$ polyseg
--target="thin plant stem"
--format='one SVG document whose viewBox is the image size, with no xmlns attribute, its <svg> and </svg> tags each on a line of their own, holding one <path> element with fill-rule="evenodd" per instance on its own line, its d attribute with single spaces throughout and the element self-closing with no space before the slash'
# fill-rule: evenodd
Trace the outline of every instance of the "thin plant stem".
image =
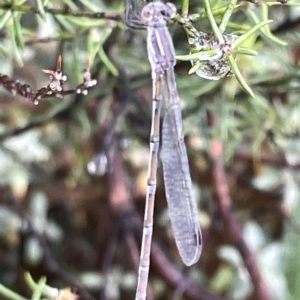
<svg viewBox="0 0 300 300">
<path fill-rule="evenodd" d="M 45 13 L 49 13 L 53 15 L 73 16 L 74 17 L 84 17 L 92 19 L 102 19 L 119 21 L 123 20 L 121 14 L 112 13 L 98 12 L 91 12 L 77 11 L 71 10 L 55 9 L 44 7 L 44 9 Z M 38 7 L 31 6 L 27 5 L 16 5 L 12 3 L 6 3 L 4 4 L 0 4 L 0 10 L 8 11 L 8 10 L 20 12 L 25 12 L 23 13 L 30 12 L 36 14 L 40 14 L 40 11 Z"/>
<path fill-rule="evenodd" d="M 188 16 L 189 6 L 189 0 L 182 0 L 182 17 L 185 18 Z"/>
</svg>

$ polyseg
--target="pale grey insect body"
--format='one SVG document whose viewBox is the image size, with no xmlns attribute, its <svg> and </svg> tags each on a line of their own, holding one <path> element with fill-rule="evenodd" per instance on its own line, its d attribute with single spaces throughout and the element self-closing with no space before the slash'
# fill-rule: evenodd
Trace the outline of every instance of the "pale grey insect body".
<svg viewBox="0 0 300 300">
<path fill-rule="evenodd" d="M 154 196 L 156 187 L 156 179 L 157 159 L 159 144 L 160 113 L 162 97 L 166 100 L 166 108 L 162 131 L 162 145 L 161 156 L 168 208 L 176 243 L 183 262 L 188 266 L 197 262 L 200 256 L 202 248 L 202 240 L 201 231 L 198 219 L 198 212 L 193 190 L 183 133 L 180 100 L 177 90 L 174 71 L 174 67 L 176 63 L 174 46 L 166 22 L 177 12 L 175 7 L 172 3 L 150 2 L 142 10 L 141 15 L 147 30 L 147 44 L 148 58 L 151 66 L 153 85 L 153 97 L 152 120 L 150 139 L 150 156 L 148 168 L 148 187 L 146 201 L 142 245 L 136 300 L 145 300 L 148 280 L 153 222 Z"/>
</svg>

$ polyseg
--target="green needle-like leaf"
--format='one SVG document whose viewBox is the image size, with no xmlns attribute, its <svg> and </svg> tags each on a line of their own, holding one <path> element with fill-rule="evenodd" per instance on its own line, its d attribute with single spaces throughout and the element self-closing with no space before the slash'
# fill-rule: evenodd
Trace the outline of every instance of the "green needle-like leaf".
<svg viewBox="0 0 300 300">
<path fill-rule="evenodd" d="M 213 57 L 217 55 L 220 51 L 219 49 L 211 49 L 213 50 L 201 51 L 196 53 L 192 53 L 187 55 L 179 55 L 175 57 L 177 59 L 182 61 L 199 60 L 208 60 L 213 59 Z"/>
<path fill-rule="evenodd" d="M 0 18 L 0 29 L 2 29 L 5 25 L 6 23 L 9 19 L 11 15 L 11 11 L 6 11 Z"/>
<path fill-rule="evenodd" d="M 27 300 L 29 299 L 25 298 L 11 290 L 4 286 L 5 285 L 0 284 L 0 295 L 3 295 L 5 298 L 13 300 Z"/>
<path fill-rule="evenodd" d="M 196 71 L 197 73 L 197 70 L 201 67 L 202 63 L 200 61 L 196 63 L 190 68 L 190 70 L 188 72 L 189 75 L 194 74 Z"/>
<path fill-rule="evenodd" d="M 84 0 L 79 0 L 85 7 L 91 11 L 96 12 L 100 9 L 99 8 L 95 3 L 92 2 L 94 1 Z"/>
<path fill-rule="evenodd" d="M 261 27 L 260 29 L 263 34 L 271 40 L 276 43 L 281 45 L 286 46 L 287 44 L 286 42 L 273 35 L 270 30 L 269 27 Z M 259 24 L 259 20 L 258 18 L 253 11 L 249 11 L 249 13 L 253 20 L 256 24 Z"/>
<path fill-rule="evenodd" d="M 39 14 L 44 21 L 46 20 L 46 14 L 42 0 L 36 0 L 36 2 L 39 12 Z"/>
<path fill-rule="evenodd" d="M 23 66 L 23 63 L 20 52 L 19 51 L 19 47 L 18 49 L 17 42 L 14 27 L 13 21 L 14 20 L 10 19 L 7 25 L 9 32 L 10 39 L 11 43 L 12 49 L 11 49 L 15 59 L 16 59 L 17 63 L 21 66 Z"/>
<path fill-rule="evenodd" d="M 68 20 L 72 23 L 80 27 L 84 28 L 88 28 L 99 27 L 104 25 L 106 21 L 102 19 L 97 20 L 97 19 L 80 18 L 76 17 L 68 17 Z"/>
<path fill-rule="evenodd" d="M 204 0 L 206 12 L 207 12 L 208 19 L 212 28 L 213 31 L 216 37 L 220 44 L 224 44 L 225 42 L 221 32 L 220 31 L 215 20 L 210 7 L 209 0 Z"/>
<path fill-rule="evenodd" d="M 235 53 L 239 54 L 248 55 L 254 56 L 258 55 L 258 52 L 255 50 L 248 48 L 240 46 L 239 46 L 232 52 Z"/>
<path fill-rule="evenodd" d="M 232 44 L 232 49 L 236 48 L 238 46 L 251 36 L 252 34 L 267 24 L 268 24 L 274 21 L 271 20 L 267 20 L 267 21 L 262 22 L 256 25 L 251 29 L 247 32 L 236 39 Z"/>
<path fill-rule="evenodd" d="M 239 70 L 234 58 L 232 54 L 227 56 L 230 64 L 230 66 L 236 78 L 246 92 L 252 97 L 254 97 L 254 94 L 251 89 L 246 82 L 243 77 Z"/>
<path fill-rule="evenodd" d="M 105 65 L 110 72 L 115 76 L 119 75 L 118 74 L 118 70 L 117 69 L 106 54 L 102 46 L 109 36 L 111 35 L 112 29 L 106 29 L 103 34 L 101 39 L 99 42 L 99 46 L 98 53 L 101 60 Z"/>
<path fill-rule="evenodd" d="M 44 288 L 46 284 L 46 278 L 44 277 L 42 277 L 38 282 L 34 290 L 33 289 L 33 294 L 31 300 L 40 300 L 43 293 Z"/>
<path fill-rule="evenodd" d="M 26 272 L 24 275 L 25 280 L 27 284 L 33 292 L 33 297 L 35 297 L 35 291 L 37 291 L 37 295 L 43 295 L 50 298 L 53 298 L 54 294 L 56 294 L 57 290 L 56 288 L 53 288 L 47 285 L 46 284 L 46 278 L 44 277 L 41 278 L 38 283 L 35 283 L 30 274 L 28 273 L 30 272 Z M 30 299 L 33 300 L 37 300 L 35 299 Z"/>
<path fill-rule="evenodd" d="M 24 50 L 25 46 L 25 45 L 22 32 L 22 28 L 20 23 L 20 19 L 17 12 L 13 12 L 13 23 L 15 31 L 16 41 L 17 45 L 22 49 L 20 50 Z"/>
<path fill-rule="evenodd" d="M 193 22 L 204 20 L 208 19 L 208 14 L 205 12 L 201 13 L 198 13 L 189 15 L 189 20 Z M 211 10 L 212 15 L 215 17 L 215 16 L 219 16 L 224 15 L 225 11 L 226 11 L 227 7 L 221 7 L 223 8 Z M 234 6 L 234 10 L 242 5 L 238 4 Z"/>
<path fill-rule="evenodd" d="M 220 32 L 223 33 L 225 32 L 228 22 L 234 10 L 234 8 L 237 2 L 237 0 L 230 0 L 229 5 L 228 3 L 227 8 L 220 24 L 219 27 Z"/>
<path fill-rule="evenodd" d="M 114 76 L 118 76 L 118 71 L 114 65 L 108 57 L 103 49 L 103 47 L 100 47 L 98 52 L 99 56 L 102 61 Z"/>
</svg>

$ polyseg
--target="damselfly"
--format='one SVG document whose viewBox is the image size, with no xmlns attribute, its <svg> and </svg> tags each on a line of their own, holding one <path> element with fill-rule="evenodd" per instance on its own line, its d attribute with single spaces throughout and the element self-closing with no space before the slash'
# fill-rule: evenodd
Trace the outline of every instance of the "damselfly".
<svg viewBox="0 0 300 300">
<path fill-rule="evenodd" d="M 148 167 L 148 184 L 145 208 L 144 224 L 136 299 L 140 300 L 145 299 L 148 280 L 153 223 L 153 216 L 156 185 L 156 177 L 159 145 L 160 141 L 159 131 L 160 125 L 160 116 L 162 99 L 165 98 L 165 113 L 162 128 L 162 142 L 161 157 L 169 214 L 174 233 L 176 243 L 183 262 L 188 266 L 197 262 L 202 251 L 202 237 L 198 217 L 198 213 L 191 180 L 186 149 L 184 139 L 180 104 L 180 100 L 177 90 L 174 71 L 174 67 L 176 63 L 174 46 L 166 22 L 176 14 L 176 8 L 172 3 L 152 2 L 145 5 L 141 11 L 141 23 L 147 30 L 147 44 L 148 58 L 151 66 L 153 85 L 153 96 L 152 119 L 150 138 L 150 155 Z M 127 9 L 126 16 L 130 16 L 129 12 L 135 5 L 128 1 L 131 9 Z M 134 28 L 140 22 L 135 19 Z M 131 24 L 129 19 L 126 24 Z"/>
</svg>

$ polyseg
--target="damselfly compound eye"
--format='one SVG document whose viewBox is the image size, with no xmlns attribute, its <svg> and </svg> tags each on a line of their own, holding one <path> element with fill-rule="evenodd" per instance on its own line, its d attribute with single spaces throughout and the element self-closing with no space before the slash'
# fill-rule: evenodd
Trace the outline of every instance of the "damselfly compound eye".
<svg viewBox="0 0 300 300">
<path fill-rule="evenodd" d="M 147 21 L 151 19 L 152 17 L 151 11 L 149 9 L 147 4 L 145 7 L 144 6 L 141 12 L 141 16 L 143 20 Z"/>
<path fill-rule="evenodd" d="M 171 19 L 172 18 L 176 15 L 177 10 L 175 5 L 173 3 L 168 2 L 165 6 L 166 6 L 165 14 L 167 17 Z"/>
</svg>

